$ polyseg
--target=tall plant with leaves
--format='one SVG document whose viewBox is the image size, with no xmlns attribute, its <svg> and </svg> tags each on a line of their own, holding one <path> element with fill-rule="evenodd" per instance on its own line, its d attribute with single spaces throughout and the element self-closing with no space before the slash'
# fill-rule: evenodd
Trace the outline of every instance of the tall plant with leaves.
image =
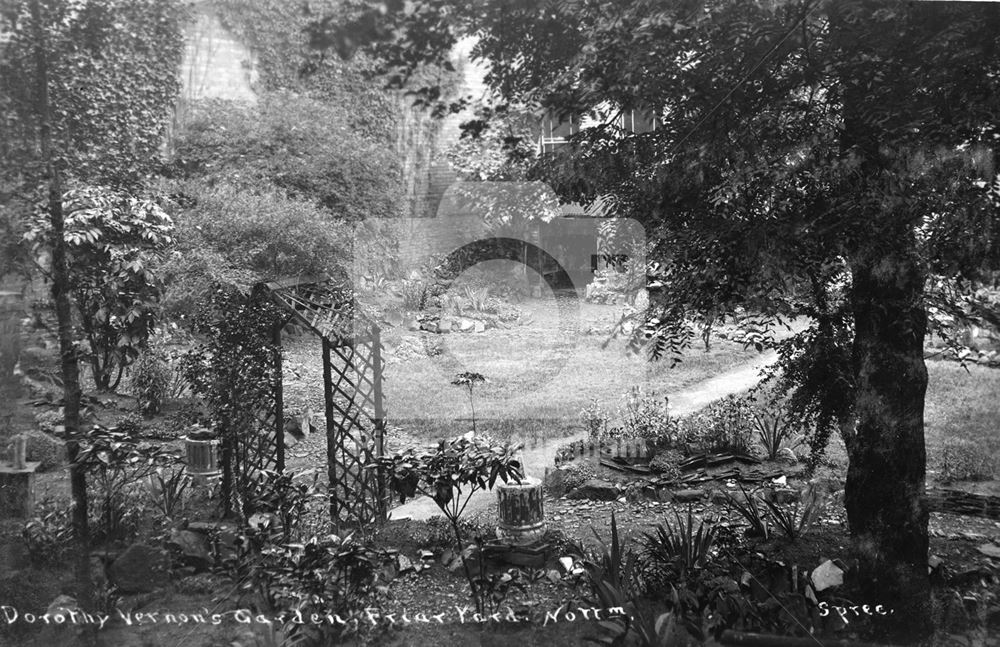
<svg viewBox="0 0 1000 647">
<path fill-rule="evenodd" d="M 233 499 L 237 493 L 251 491 L 257 454 L 267 448 L 267 430 L 261 430 L 259 415 L 269 410 L 273 400 L 277 366 L 275 359 L 280 350 L 272 344 L 272 331 L 280 315 L 273 304 L 230 288 L 218 287 L 194 320 L 195 329 L 202 339 L 182 360 L 183 371 L 194 393 L 204 398 L 221 439 L 221 460 L 224 466 L 222 484 L 224 509 L 227 513 L 233 511 Z M 238 512 L 245 517 L 252 513 L 245 499 Z"/>
<path fill-rule="evenodd" d="M 161 286 L 153 265 L 173 242 L 173 224 L 171 219 L 155 201 L 103 187 L 89 187 L 69 191 L 63 196 L 64 237 L 68 255 L 71 290 L 81 333 L 81 355 L 91 366 L 94 381 L 98 389 L 111 392 L 117 388 L 127 366 L 135 360 L 153 332 Z M 25 238 L 39 253 L 51 247 L 52 227 L 44 209 L 39 209 Z"/>
<path fill-rule="evenodd" d="M 474 436 L 476 432 L 476 423 L 474 403 L 474 390 L 477 384 L 481 384 L 486 382 L 486 378 L 481 374 L 474 372 L 464 372 L 456 375 L 455 379 L 452 381 L 452 385 L 461 387 L 467 390 L 470 403 L 470 407 L 472 415 L 472 432 Z"/>
<path fill-rule="evenodd" d="M 85 607 L 90 605 L 86 475 L 76 459 L 79 449 L 81 392 L 74 330 L 63 198 L 65 189 L 77 183 L 127 185 L 138 184 L 159 161 L 158 153 L 179 85 L 177 73 L 182 54 L 181 3 L 173 0 L 92 0 L 82 3 L 65 0 L 22 0 L 5 4 L 0 19 L 5 37 L 0 45 L 0 115 L 0 169 L 4 180 L 3 209 L 25 216 L 40 198 L 52 229 L 51 268 L 64 394 L 64 416 L 74 509 L 73 523 L 78 549 L 74 567 L 78 598 Z"/>
<path fill-rule="evenodd" d="M 479 438 L 460 437 L 452 440 L 442 440 L 433 453 L 418 454 L 415 449 L 378 459 L 373 469 L 379 469 L 385 475 L 391 488 L 403 502 L 419 493 L 432 499 L 450 523 L 454 534 L 454 548 L 462 563 L 478 613 L 485 611 L 489 592 L 483 585 L 484 581 L 471 571 L 465 548 L 466 538 L 459 521 L 475 491 L 492 489 L 498 480 L 505 483 L 512 480 L 518 482 L 523 478 L 522 466 L 515 456 L 519 447 L 508 444 L 499 447 Z"/>
</svg>

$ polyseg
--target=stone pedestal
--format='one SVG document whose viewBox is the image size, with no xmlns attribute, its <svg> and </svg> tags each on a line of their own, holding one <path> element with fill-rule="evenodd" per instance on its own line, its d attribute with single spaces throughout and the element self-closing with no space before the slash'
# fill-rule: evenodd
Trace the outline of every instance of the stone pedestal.
<svg viewBox="0 0 1000 647">
<path fill-rule="evenodd" d="M 10 464 L 0 464 L 0 518 L 23 518 L 30 517 L 34 510 L 34 488 L 35 472 L 41 464 L 40 462 L 28 462 L 22 467 L 16 468 Z"/>
<path fill-rule="evenodd" d="M 542 482 L 530 477 L 523 480 L 521 484 L 510 483 L 497 485 L 499 519 L 498 538 L 513 544 L 529 544 L 542 538 L 545 532 Z"/>
</svg>

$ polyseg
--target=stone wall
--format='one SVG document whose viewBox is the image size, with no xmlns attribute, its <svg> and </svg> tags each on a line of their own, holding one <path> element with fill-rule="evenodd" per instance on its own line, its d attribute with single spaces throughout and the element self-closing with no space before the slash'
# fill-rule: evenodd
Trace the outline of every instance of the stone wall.
<svg viewBox="0 0 1000 647">
<path fill-rule="evenodd" d="M 182 87 L 167 138 L 168 153 L 173 133 L 187 118 L 191 105 L 199 101 L 219 99 L 254 104 L 257 100 L 257 89 L 259 81 L 259 66 L 257 57 L 252 50 L 223 25 L 220 17 L 209 0 L 197 0 L 190 5 L 192 18 L 185 31 L 185 49 L 179 73 Z"/>
<path fill-rule="evenodd" d="M 441 120 L 433 120 L 425 110 L 417 110 L 407 106 L 403 111 L 397 147 L 402 157 L 407 190 L 408 217 L 413 220 L 401 222 L 397 230 L 401 265 L 405 268 L 418 266 L 428 258 L 448 253 L 469 240 L 469 236 L 478 236 L 485 232 L 485 225 L 470 221 L 469 215 L 440 210 L 442 199 L 458 177 L 445 159 L 446 152 L 459 140 L 461 123 L 472 118 L 471 111 L 451 115 Z M 470 96 L 474 99 L 480 99 L 487 90 L 484 82 L 485 70 L 468 60 L 473 40 L 467 39 L 457 46 L 453 55 L 453 62 L 463 78 L 455 91 L 455 97 Z M 434 222 L 420 222 L 425 219 L 439 219 Z"/>
</svg>

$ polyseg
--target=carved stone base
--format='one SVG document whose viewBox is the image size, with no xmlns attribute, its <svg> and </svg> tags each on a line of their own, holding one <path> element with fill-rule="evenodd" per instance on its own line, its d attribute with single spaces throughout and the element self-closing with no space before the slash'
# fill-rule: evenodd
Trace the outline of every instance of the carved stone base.
<svg viewBox="0 0 1000 647">
<path fill-rule="evenodd" d="M 545 533 L 545 525 L 542 484 L 538 479 L 528 477 L 520 485 L 512 483 L 498 485 L 497 490 L 499 517 L 498 537 L 513 544 L 523 545 L 538 541 Z"/>
</svg>

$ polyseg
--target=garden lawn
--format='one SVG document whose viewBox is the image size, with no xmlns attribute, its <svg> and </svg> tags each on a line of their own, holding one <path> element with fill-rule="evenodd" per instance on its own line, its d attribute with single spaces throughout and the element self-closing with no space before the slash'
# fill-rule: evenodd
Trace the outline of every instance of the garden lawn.
<svg viewBox="0 0 1000 647">
<path fill-rule="evenodd" d="M 1000 478 L 1000 370 L 971 364 L 967 370 L 956 362 L 941 360 L 927 361 L 929 380 L 925 410 L 925 435 L 928 457 L 928 476 L 941 474 L 945 447 L 950 438 L 968 441 L 967 447 L 980 458 L 991 459 L 992 479 Z"/>
<path fill-rule="evenodd" d="M 640 385 L 646 392 L 665 396 L 756 359 L 759 353 L 727 340 L 715 339 L 707 353 L 700 342 L 688 350 L 681 363 L 671 367 L 669 360 L 650 362 L 644 354 L 628 354 L 624 338 L 610 339 L 606 331 L 621 317 L 621 307 L 582 303 L 576 343 L 565 348 L 553 300 L 532 300 L 519 306 L 533 317 L 532 323 L 474 334 L 408 333 L 443 349 L 442 354 L 433 358 L 425 356 L 390 362 L 386 370 L 384 391 L 391 424 L 402 428 L 406 433 L 431 440 L 464 433 L 472 429 L 469 391 L 450 384 L 457 372 L 469 371 L 482 374 L 488 382 L 475 386 L 473 395 L 477 430 L 501 437 L 526 441 L 566 436 L 581 429 L 580 412 L 593 397 L 612 412 L 630 387 Z M 395 330 L 385 335 L 389 351 L 409 334 Z M 563 358 L 565 362 L 557 373 L 552 370 Z"/>
</svg>

